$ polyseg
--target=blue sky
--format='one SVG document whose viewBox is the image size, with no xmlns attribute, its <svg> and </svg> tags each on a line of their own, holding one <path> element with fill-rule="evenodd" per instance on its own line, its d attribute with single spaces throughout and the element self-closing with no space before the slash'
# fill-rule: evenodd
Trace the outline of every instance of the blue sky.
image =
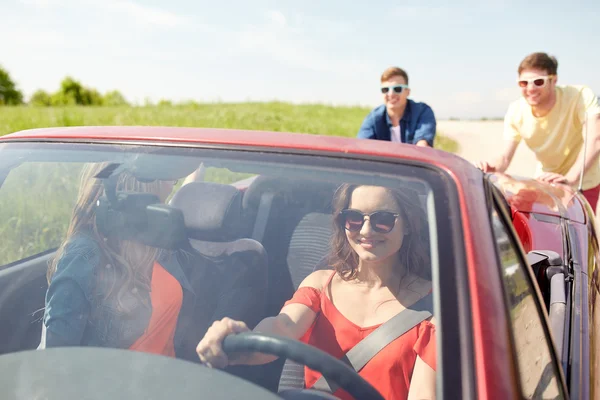
<svg viewBox="0 0 600 400">
<path fill-rule="evenodd" d="M 535 51 L 548 51 L 559 59 L 559 84 L 586 84 L 600 95 L 600 52 L 596 49 L 600 35 L 600 1 L 559 1 L 457 0 L 450 2 L 421 0 L 371 1 L 311 0 L 242 0 L 216 1 L 192 0 L 0 0 L 0 62 L 28 97 L 38 88 L 54 92 L 64 76 L 69 75 L 102 92 L 118 88 L 130 101 L 142 103 L 145 98 L 208 101 L 274 100 L 374 106 L 380 102 L 379 76 L 386 67 L 396 65 L 408 70 L 413 99 L 431 104 L 438 118 L 458 117 L 470 118 L 503 116 L 508 102 L 519 96 L 515 83 L 517 65 L 526 54 Z"/>
</svg>

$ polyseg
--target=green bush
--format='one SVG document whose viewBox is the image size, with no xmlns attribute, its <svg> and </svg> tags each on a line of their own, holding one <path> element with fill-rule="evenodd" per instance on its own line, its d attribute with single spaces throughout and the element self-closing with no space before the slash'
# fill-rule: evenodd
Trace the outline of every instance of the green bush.
<svg viewBox="0 0 600 400">
<path fill-rule="evenodd" d="M 21 91 L 17 89 L 15 84 L 8 72 L 4 68 L 0 67 L 0 105 L 18 105 L 23 104 L 23 95 Z"/>
<path fill-rule="evenodd" d="M 32 96 L 29 102 L 30 105 L 47 107 L 52 105 L 52 97 L 50 94 L 43 90 L 37 90 Z"/>
</svg>

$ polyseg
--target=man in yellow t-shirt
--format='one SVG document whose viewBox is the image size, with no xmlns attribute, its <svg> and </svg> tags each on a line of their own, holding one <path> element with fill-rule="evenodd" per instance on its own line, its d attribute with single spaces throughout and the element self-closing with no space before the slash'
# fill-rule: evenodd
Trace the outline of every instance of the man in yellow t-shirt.
<svg viewBox="0 0 600 400">
<path fill-rule="evenodd" d="M 476 166 L 486 172 L 504 172 L 508 167 L 521 140 L 534 152 L 538 161 L 536 176 L 538 180 L 550 183 L 563 183 L 577 189 L 582 168 L 584 172 L 582 185 L 583 193 L 595 212 L 600 192 L 600 107 L 596 96 L 591 89 L 585 86 L 557 86 L 557 60 L 545 53 L 532 53 L 523 60 L 518 69 L 518 83 L 522 91 L 522 97 L 510 104 L 504 120 L 504 134 L 505 144 L 503 152 L 496 160 L 489 162 L 483 161 L 477 162 Z M 588 138 L 584 166 L 584 127 L 587 121 Z"/>
</svg>

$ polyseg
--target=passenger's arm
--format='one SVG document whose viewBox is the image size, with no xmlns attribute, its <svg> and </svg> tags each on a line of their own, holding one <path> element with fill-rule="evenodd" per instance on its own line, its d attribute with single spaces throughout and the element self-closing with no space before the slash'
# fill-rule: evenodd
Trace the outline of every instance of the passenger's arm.
<svg viewBox="0 0 600 400">
<path fill-rule="evenodd" d="M 184 179 L 182 186 L 183 186 L 191 182 L 202 181 L 203 181 L 205 172 L 205 168 L 203 163 L 201 163 L 199 167 Z"/>
<path fill-rule="evenodd" d="M 44 323 L 46 327 L 45 340 L 45 347 L 76 346 L 81 344 L 83 335 L 88 319 L 90 311 L 90 305 L 86 297 L 80 287 L 74 280 L 67 279 L 51 283 L 47 296 Z"/>
<path fill-rule="evenodd" d="M 97 249 L 81 243 L 76 243 L 66 249 L 57 266 L 56 272 L 52 278 L 46 296 L 46 305 L 44 319 L 44 323 L 46 327 L 45 340 L 45 347 L 72 346 L 80 346 L 89 317 L 90 309 L 90 293 L 92 286 L 93 272 L 99 261 L 99 254 Z"/>
<path fill-rule="evenodd" d="M 276 356 L 255 353 L 245 354 L 230 360 L 223 351 L 221 345 L 225 337 L 232 334 L 250 331 L 244 322 L 225 318 L 212 325 L 198 345 L 196 350 L 199 357 L 202 362 L 212 367 L 223 368 L 229 365 L 243 364 L 248 365 L 264 364 L 276 360 Z M 255 327 L 254 332 L 283 336 L 292 339 L 299 339 L 305 334 L 315 320 L 317 314 L 305 304 L 293 304 L 285 305 L 277 316 L 265 318 Z M 324 277 L 332 271 L 317 271 L 307 277 L 298 288 L 310 287 L 320 290 L 324 282 Z"/>
</svg>

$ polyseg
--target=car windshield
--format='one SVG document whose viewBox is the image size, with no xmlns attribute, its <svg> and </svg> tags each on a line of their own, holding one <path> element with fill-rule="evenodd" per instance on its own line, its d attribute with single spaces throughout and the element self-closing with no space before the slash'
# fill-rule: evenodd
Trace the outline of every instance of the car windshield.
<svg viewBox="0 0 600 400">
<path fill-rule="evenodd" d="M 276 315 L 294 297 L 302 282 L 316 271 L 331 277 L 336 270 L 348 280 L 356 279 L 358 260 L 388 259 L 398 287 L 436 296 L 435 276 L 441 260 L 454 261 L 453 247 L 440 244 L 439 237 L 448 237 L 449 215 L 446 208 L 453 198 L 436 169 L 405 161 L 369 160 L 309 153 L 146 145 L 54 143 L 7 143 L 0 146 L 0 272 L 11 279 L 0 279 L 1 353 L 65 346 L 107 347 L 163 355 L 200 363 L 196 347 L 211 325 L 225 317 L 244 322 L 251 329 L 266 317 Z M 366 330 L 377 326 L 387 301 L 371 305 L 361 318 L 348 317 L 348 304 L 337 300 L 344 295 L 335 291 L 324 295 L 333 307 L 347 320 L 347 329 Z M 225 370 L 277 392 L 282 366 L 267 365 Z M 436 365 L 435 339 L 421 339 L 409 356 L 421 352 Z"/>
</svg>

